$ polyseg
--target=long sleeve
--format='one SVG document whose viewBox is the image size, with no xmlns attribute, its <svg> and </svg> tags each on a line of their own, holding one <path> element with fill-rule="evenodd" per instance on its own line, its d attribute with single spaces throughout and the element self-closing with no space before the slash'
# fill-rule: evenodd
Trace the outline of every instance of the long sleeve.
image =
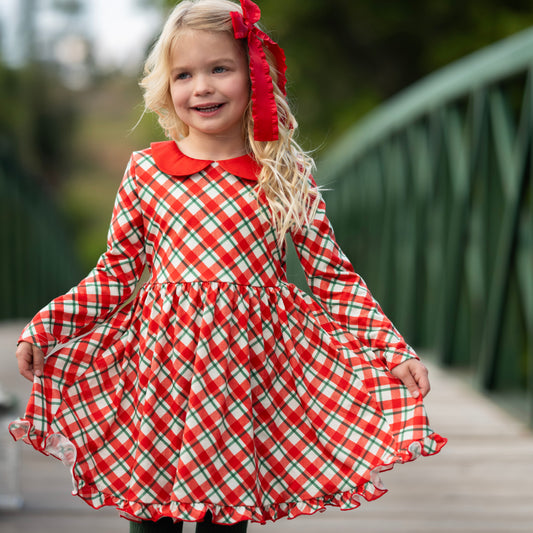
<svg viewBox="0 0 533 533">
<path fill-rule="evenodd" d="M 109 231 L 106 250 L 99 259 L 95 267 L 80 283 L 65 294 L 53 300 L 39 312 L 25 328 L 19 339 L 37 345 L 45 354 L 57 344 L 63 343 L 89 331 L 99 322 L 110 316 L 132 293 L 142 273 L 145 261 L 143 221 L 134 172 L 135 167 L 133 156 L 127 168 L 116 198 Z"/>
<path fill-rule="evenodd" d="M 377 357 L 382 358 L 390 369 L 411 358 L 418 358 L 415 352 L 407 344 L 391 322 L 384 314 L 376 300 L 372 296 L 363 280 L 354 270 L 351 264 L 336 242 L 332 227 L 326 215 L 325 201 L 321 198 L 316 214 L 310 225 L 300 230 L 292 230 L 291 236 L 311 290 L 316 298 L 332 319 L 357 338 L 364 345 L 370 348 Z"/>
</svg>

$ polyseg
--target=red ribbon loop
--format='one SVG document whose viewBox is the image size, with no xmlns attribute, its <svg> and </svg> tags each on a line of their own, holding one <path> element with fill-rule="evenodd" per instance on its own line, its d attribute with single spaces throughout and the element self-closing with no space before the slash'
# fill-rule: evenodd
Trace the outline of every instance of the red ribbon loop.
<svg viewBox="0 0 533 533">
<path fill-rule="evenodd" d="M 278 116 L 277 107 L 274 96 L 273 82 L 270 74 L 269 67 L 264 50 L 265 46 L 273 54 L 278 72 L 278 86 L 284 95 L 286 94 L 286 79 L 285 75 L 286 69 L 285 54 L 279 45 L 271 40 L 269 36 L 254 25 L 260 20 L 261 13 L 258 6 L 250 0 L 241 0 L 243 14 L 236 12 L 231 12 L 234 35 L 236 39 L 247 39 L 248 43 L 250 76 L 252 88 L 252 114 L 254 122 L 254 139 L 258 141 L 271 141 L 279 139 Z"/>
</svg>

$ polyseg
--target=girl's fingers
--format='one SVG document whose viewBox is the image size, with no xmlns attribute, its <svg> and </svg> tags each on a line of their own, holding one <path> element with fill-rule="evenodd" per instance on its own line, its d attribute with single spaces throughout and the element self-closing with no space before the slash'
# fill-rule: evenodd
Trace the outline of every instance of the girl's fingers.
<svg viewBox="0 0 533 533">
<path fill-rule="evenodd" d="M 393 375 L 401 380 L 403 384 L 407 387 L 411 395 L 415 398 L 418 398 L 421 394 L 424 398 L 429 393 L 430 387 L 427 368 L 418 360 L 409 360 L 393 368 L 392 373 Z"/>
<path fill-rule="evenodd" d="M 44 365 L 44 355 L 42 351 L 36 346 L 32 344 L 33 356 L 33 372 L 35 376 L 41 377 L 43 373 Z"/>
<path fill-rule="evenodd" d="M 34 374 L 40 376 L 42 375 L 44 364 L 44 355 L 40 349 L 27 342 L 22 342 L 17 346 L 16 355 L 18 363 L 19 373 L 25 378 L 33 382 Z"/>
<path fill-rule="evenodd" d="M 413 398 L 419 398 L 420 394 L 419 388 L 417 382 L 414 377 L 409 370 L 401 379 L 402 379 L 403 384 L 407 387 Z"/>
<path fill-rule="evenodd" d="M 423 367 L 422 368 L 417 377 L 417 383 L 421 393 L 424 398 L 429 392 L 430 390 L 430 385 L 427 368 Z"/>
<path fill-rule="evenodd" d="M 33 373 L 32 368 L 33 364 L 33 354 L 32 347 L 29 343 L 23 342 L 18 345 L 16 352 L 16 355 L 18 364 L 19 372 L 23 377 L 33 382 Z"/>
</svg>

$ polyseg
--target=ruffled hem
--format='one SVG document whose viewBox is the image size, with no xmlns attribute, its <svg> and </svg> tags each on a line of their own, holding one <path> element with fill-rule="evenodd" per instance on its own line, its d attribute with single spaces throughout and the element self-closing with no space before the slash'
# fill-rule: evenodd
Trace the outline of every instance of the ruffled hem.
<svg viewBox="0 0 533 533">
<path fill-rule="evenodd" d="M 369 502 L 379 498 L 388 492 L 381 480 L 381 473 L 392 469 L 395 465 L 413 461 L 422 456 L 437 455 L 448 440 L 434 432 L 422 439 L 404 442 L 392 461 L 375 466 L 368 474 L 369 481 L 350 490 L 323 495 L 305 500 L 285 502 L 261 506 L 227 506 L 204 502 L 186 502 L 174 501 L 162 504 L 128 501 L 101 491 L 93 484 L 86 483 L 75 471 L 77 456 L 75 446 L 64 436 L 57 433 L 49 435 L 39 444 L 36 437 L 31 435 L 32 425 L 27 419 L 19 419 L 9 424 L 9 430 L 15 441 L 22 440 L 45 455 L 54 457 L 62 461 L 70 470 L 74 487 L 72 494 L 78 496 L 95 509 L 106 507 L 115 507 L 121 517 L 131 521 L 156 520 L 166 517 L 185 522 L 199 522 L 203 520 L 207 512 L 211 512 L 213 522 L 228 525 L 246 521 L 263 524 L 284 518 L 293 519 L 302 515 L 310 515 L 326 511 L 327 507 L 336 507 L 343 511 L 357 509 L 364 500 Z"/>
</svg>

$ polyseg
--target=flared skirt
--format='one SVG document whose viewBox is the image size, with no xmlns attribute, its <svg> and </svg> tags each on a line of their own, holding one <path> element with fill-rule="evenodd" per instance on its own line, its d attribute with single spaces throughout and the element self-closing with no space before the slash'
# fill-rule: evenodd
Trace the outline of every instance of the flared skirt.
<svg viewBox="0 0 533 533">
<path fill-rule="evenodd" d="M 94 507 L 113 506 L 128 520 L 156 520 L 166 515 L 183 521 L 199 521 L 210 510 L 214 522 L 229 524 L 248 519 L 259 523 L 324 510 L 328 504 L 348 510 L 385 493 L 378 474 L 398 463 L 438 452 L 446 441 L 430 429 L 421 398 L 413 399 L 402 383 L 388 372 L 385 362 L 336 323 L 313 299 L 292 284 L 264 287 L 202 281 L 187 283 L 146 284 L 132 301 L 88 333 L 57 348 L 47 356 L 43 377 L 35 379 L 25 417 L 10 424 L 11 435 L 34 446 L 37 450 L 60 458 L 71 469 L 75 493 Z"/>
</svg>

